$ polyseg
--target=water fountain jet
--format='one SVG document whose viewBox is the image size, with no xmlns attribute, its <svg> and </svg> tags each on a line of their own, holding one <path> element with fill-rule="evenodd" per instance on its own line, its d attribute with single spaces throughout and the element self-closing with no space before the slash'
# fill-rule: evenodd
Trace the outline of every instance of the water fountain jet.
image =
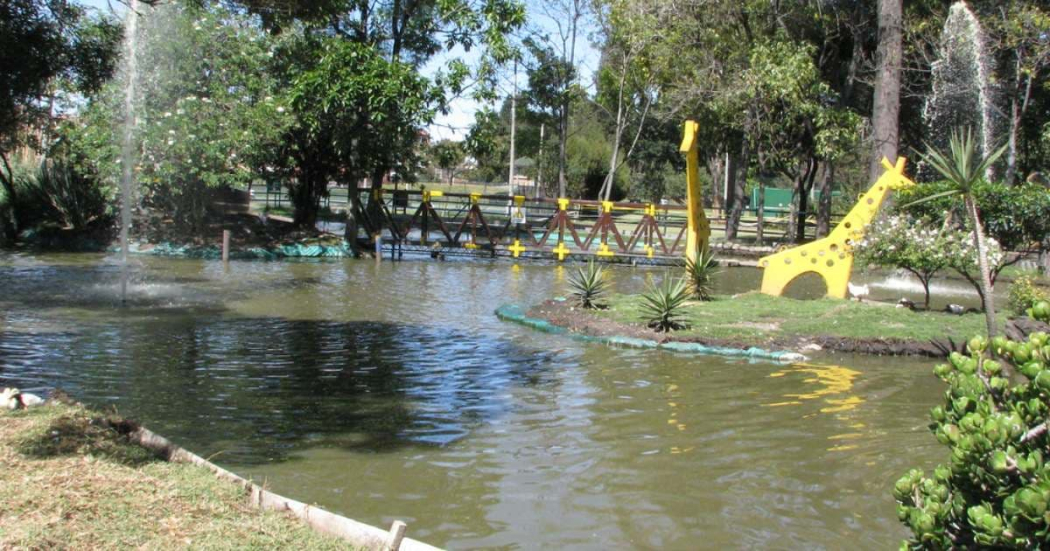
<svg viewBox="0 0 1050 551">
<path fill-rule="evenodd" d="M 979 139 L 980 153 L 984 154 L 994 149 L 1000 123 L 1000 113 L 996 107 L 996 92 L 992 84 L 993 59 L 989 56 L 980 22 L 965 1 L 958 1 L 951 6 L 943 29 L 938 60 L 931 65 L 932 88 L 923 110 L 923 117 L 930 145 L 942 150 L 947 148 L 951 129 L 971 127 Z M 989 167 L 985 177 L 994 178 L 995 167 Z M 926 167 L 924 176 L 933 176 Z"/>
<path fill-rule="evenodd" d="M 120 186 L 121 192 L 121 228 L 120 232 L 121 252 L 121 303 L 126 305 L 129 267 L 128 263 L 129 229 L 132 219 L 131 211 L 134 192 L 135 164 L 135 147 L 134 140 L 135 118 L 135 99 L 137 72 L 136 40 L 139 12 L 138 0 L 130 0 L 124 37 L 125 93 L 122 152 L 121 156 L 122 174 Z"/>
</svg>

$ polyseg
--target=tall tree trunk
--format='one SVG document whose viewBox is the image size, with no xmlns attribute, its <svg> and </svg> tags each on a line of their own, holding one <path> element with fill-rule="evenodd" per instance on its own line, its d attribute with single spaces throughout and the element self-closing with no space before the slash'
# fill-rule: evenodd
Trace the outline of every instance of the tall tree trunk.
<svg viewBox="0 0 1050 551">
<path fill-rule="evenodd" d="M 746 194 L 746 187 L 747 171 L 750 161 L 750 152 L 749 141 L 745 138 L 741 142 L 739 153 L 729 156 L 729 171 L 730 179 L 725 206 L 727 210 L 726 217 L 726 239 L 731 241 L 737 239 L 739 225 L 747 199 Z"/>
<path fill-rule="evenodd" d="M 8 241 L 12 242 L 16 239 L 20 229 L 18 224 L 17 201 L 17 195 L 14 183 L 14 174 L 10 164 L 5 153 L 0 150 L 0 160 L 4 164 L 0 169 L 0 184 L 2 184 L 6 195 L 10 211 L 10 216 L 7 216 L 0 212 L 0 227 Z"/>
<path fill-rule="evenodd" d="M 817 206 L 816 221 L 816 237 L 820 238 L 827 236 L 830 232 L 831 209 L 832 197 L 832 184 L 834 177 L 834 167 L 832 162 L 826 162 L 816 185 L 816 189 L 819 193 L 819 198 Z"/>
<path fill-rule="evenodd" d="M 993 291 L 990 270 L 987 262 L 985 242 L 978 210 L 972 198 L 968 194 L 965 198 L 965 203 L 970 215 L 974 228 L 974 242 L 977 252 L 977 257 L 980 274 L 980 286 L 982 290 L 981 297 L 985 313 L 988 337 L 991 338 L 997 335 Z"/>
<path fill-rule="evenodd" d="M 1015 83 L 1013 97 L 1011 101 L 1011 109 L 1010 126 L 1008 138 L 1008 146 L 1004 179 L 1007 185 L 1015 185 L 1018 160 L 1018 139 L 1021 129 L 1021 123 L 1030 101 L 1034 77 L 1030 74 L 1022 87 L 1022 78 L 1020 64 L 1020 54 L 1018 54 L 1017 65 L 1015 69 Z"/>
<path fill-rule="evenodd" d="M 806 162 L 799 175 L 799 180 L 796 186 L 797 199 L 796 206 L 795 229 L 794 242 L 799 243 L 805 241 L 805 234 L 806 220 L 809 212 L 809 195 L 813 188 L 813 184 L 820 166 L 817 159 L 811 157 Z"/>
<path fill-rule="evenodd" d="M 707 164 L 711 182 L 711 196 L 712 208 L 719 210 L 723 208 L 725 204 L 722 195 L 722 189 L 725 184 L 729 164 L 726 158 L 728 156 L 723 152 L 717 152 L 709 158 Z"/>
<path fill-rule="evenodd" d="M 873 145 L 872 156 L 869 168 L 869 181 L 874 181 L 882 174 L 881 161 L 884 156 L 892 162 L 896 162 L 899 139 L 899 121 L 902 51 L 902 0 L 878 0 L 878 43 L 876 56 L 878 69 L 875 83 L 872 119 L 873 133 Z"/>
</svg>

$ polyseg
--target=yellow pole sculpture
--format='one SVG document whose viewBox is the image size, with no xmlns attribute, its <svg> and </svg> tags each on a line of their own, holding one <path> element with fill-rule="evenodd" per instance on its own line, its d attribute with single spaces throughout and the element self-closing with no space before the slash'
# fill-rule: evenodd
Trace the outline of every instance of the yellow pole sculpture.
<svg viewBox="0 0 1050 551">
<path fill-rule="evenodd" d="M 905 188 L 915 184 L 904 175 L 905 159 L 901 156 L 895 166 L 884 158 L 882 164 L 886 171 L 858 201 L 846 216 L 827 237 L 807 244 L 792 248 L 761 258 L 758 265 L 764 269 L 761 292 L 769 295 L 780 296 L 788 285 L 799 276 L 806 273 L 816 273 L 822 277 L 827 287 L 827 296 L 845 299 L 853 264 L 853 244 L 861 239 L 867 226 L 873 221 L 884 199 L 891 190 Z"/>
<path fill-rule="evenodd" d="M 699 126 L 697 122 L 688 119 L 685 123 L 683 139 L 680 146 L 680 152 L 686 154 L 687 198 L 687 208 L 688 220 L 686 250 L 686 258 L 695 261 L 698 253 L 707 249 L 711 232 L 710 225 L 706 217 L 702 202 L 702 192 L 699 181 L 698 148 L 696 137 Z"/>
</svg>

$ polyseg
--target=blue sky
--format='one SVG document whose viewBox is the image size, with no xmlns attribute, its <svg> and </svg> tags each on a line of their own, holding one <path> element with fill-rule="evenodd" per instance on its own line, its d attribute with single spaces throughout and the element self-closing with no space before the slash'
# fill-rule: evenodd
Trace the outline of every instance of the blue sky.
<svg viewBox="0 0 1050 551">
<path fill-rule="evenodd" d="M 474 119 L 474 113 L 484 106 L 469 98 L 458 98 L 452 101 L 450 112 L 437 118 L 428 130 L 434 139 L 462 139 Z M 587 31 L 580 31 L 577 43 L 577 59 L 581 65 L 580 70 L 584 82 L 589 84 L 593 73 L 597 68 L 598 54 L 587 38 Z M 527 0 L 528 21 L 539 31 L 554 34 L 556 30 L 555 24 L 542 8 L 545 0 Z M 451 58 L 458 58 L 470 63 L 478 61 L 476 52 L 465 53 L 458 49 L 437 57 L 422 69 L 423 74 L 430 76 Z M 119 12 L 125 7 L 116 0 L 78 0 L 81 4 L 108 11 L 111 7 Z M 509 96 L 512 89 L 512 83 L 509 73 L 501 85 L 501 97 Z M 524 72 L 519 70 L 518 79 L 519 88 L 527 84 Z"/>
</svg>

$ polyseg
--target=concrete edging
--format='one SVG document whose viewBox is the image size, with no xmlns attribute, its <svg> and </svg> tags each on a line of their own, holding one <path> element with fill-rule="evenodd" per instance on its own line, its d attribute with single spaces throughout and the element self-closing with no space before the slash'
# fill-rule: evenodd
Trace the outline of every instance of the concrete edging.
<svg viewBox="0 0 1050 551">
<path fill-rule="evenodd" d="M 796 352 L 788 351 L 770 351 L 755 347 L 744 349 L 704 345 L 699 343 L 672 341 L 662 343 L 652 340 L 621 336 L 603 337 L 570 332 L 545 320 L 527 316 L 525 310 L 514 304 L 505 304 L 496 309 L 495 313 L 500 319 L 517 323 L 544 332 L 556 334 L 569 334 L 572 338 L 587 342 L 595 342 L 613 346 L 649 349 L 662 349 L 670 351 L 774 361 L 785 363 L 807 361 L 807 357 Z"/>
<path fill-rule="evenodd" d="M 399 521 L 388 531 L 309 505 L 284 497 L 264 489 L 250 481 L 216 465 L 147 429 L 141 427 L 129 435 L 130 440 L 161 455 L 168 461 L 179 463 L 188 463 L 209 469 L 216 477 L 242 486 L 248 495 L 251 505 L 257 508 L 289 512 L 317 531 L 338 537 L 351 544 L 366 549 L 414 551 L 441 551 L 436 547 L 408 538 L 403 538 L 405 525 Z"/>
</svg>

